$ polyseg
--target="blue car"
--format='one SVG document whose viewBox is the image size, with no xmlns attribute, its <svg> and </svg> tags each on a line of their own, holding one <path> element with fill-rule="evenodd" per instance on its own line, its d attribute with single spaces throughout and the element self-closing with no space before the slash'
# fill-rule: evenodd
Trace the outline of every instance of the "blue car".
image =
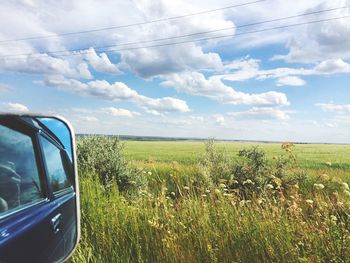
<svg viewBox="0 0 350 263">
<path fill-rule="evenodd" d="M 35 263 L 46 262 L 61 262 L 67 259 L 73 252 L 78 242 L 80 230 L 79 217 L 79 196 L 76 163 L 74 133 L 68 122 L 59 117 L 27 115 L 20 115 L 0 114 L 0 263 L 23 262 Z"/>
</svg>

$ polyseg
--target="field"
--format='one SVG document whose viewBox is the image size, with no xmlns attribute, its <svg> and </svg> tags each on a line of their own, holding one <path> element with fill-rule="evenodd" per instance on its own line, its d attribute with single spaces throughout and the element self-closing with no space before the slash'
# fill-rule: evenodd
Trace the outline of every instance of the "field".
<svg viewBox="0 0 350 263">
<path fill-rule="evenodd" d="M 82 217 L 82 237 L 80 245 L 73 258 L 73 262 L 348 262 L 350 258 L 350 194 L 349 190 L 350 176 L 350 145 L 283 144 L 262 143 L 210 142 L 117 141 L 116 139 L 92 137 L 78 140 L 78 155 L 80 174 Z"/>
</svg>

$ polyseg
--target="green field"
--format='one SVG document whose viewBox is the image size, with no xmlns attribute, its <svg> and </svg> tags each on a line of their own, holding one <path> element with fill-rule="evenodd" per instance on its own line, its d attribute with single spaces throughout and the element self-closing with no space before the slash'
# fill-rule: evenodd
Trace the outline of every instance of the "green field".
<svg viewBox="0 0 350 263">
<path fill-rule="evenodd" d="M 184 165 L 194 165 L 202 158 L 205 153 L 205 146 L 204 142 L 173 141 L 169 142 L 165 141 L 125 141 L 125 156 L 132 161 L 139 161 L 146 164 L 154 162 L 158 165 L 169 163 L 175 161 Z M 341 176 L 350 176 L 350 145 L 322 144 L 296 144 L 294 151 L 300 166 L 306 169 L 313 175 L 321 172 L 325 172 Z M 274 156 L 281 154 L 283 151 L 280 143 L 264 143 L 242 142 L 218 142 L 217 147 L 226 151 L 234 159 L 240 149 L 256 146 L 264 150 L 270 159 Z"/>
<path fill-rule="evenodd" d="M 92 137 L 78 140 L 78 163 L 80 175 L 82 222 L 82 236 L 80 244 L 73 258 L 74 262 L 350 262 L 350 145 L 285 144 L 283 150 L 280 144 L 193 142 L 133 141 L 118 142 L 115 138 Z"/>
</svg>

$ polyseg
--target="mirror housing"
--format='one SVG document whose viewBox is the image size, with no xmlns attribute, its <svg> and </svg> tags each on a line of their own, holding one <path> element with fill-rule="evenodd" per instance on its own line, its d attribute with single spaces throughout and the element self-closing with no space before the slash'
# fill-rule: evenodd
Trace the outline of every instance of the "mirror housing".
<svg viewBox="0 0 350 263">
<path fill-rule="evenodd" d="M 0 262 L 61 262 L 66 260 L 71 256 L 77 245 L 80 237 L 80 217 L 79 188 L 75 144 L 75 133 L 69 122 L 62 117 L 36 114 L 0 114 Z"/>
</svg>

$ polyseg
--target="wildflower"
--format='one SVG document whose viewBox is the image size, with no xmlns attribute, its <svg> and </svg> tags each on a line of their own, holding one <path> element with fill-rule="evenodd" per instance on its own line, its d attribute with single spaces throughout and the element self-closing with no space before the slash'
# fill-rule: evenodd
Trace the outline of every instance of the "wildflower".
<svg viewBox="0 0 350 263">
<path fill-rule="evenodd" d="M 252 180 L 248 179 L 242 183 L 244 184 L 242 185 L 249 184 L 254 184 L 254 182 Z"/>
<path fill-rule="evenodd" d="M 325 188 L 326 187 L 322 184 L 314 184 L 314 188 L 318 189 L 316 190 L 321 190 Z"/>
<path fill-rule="evenodd" d="M 305 201 L 309 204 L 312 205 L 314 201 L 310 199 L 306 199 Z"/>
<path fill-rule="evenodd" d="M 268 189 L 274 189 L 274 186 L 271 184 L 267 184 L 266 187 Z"/>
<path fill-rule="evenodd" d="M 266 200 L 263 198 L 259 199 L 258 200 L 258 204 L 261 204 L 265 202 Z"/>
<path fill-rule="evenodd" d="M 148 175 L 152 175 L 152 172 L 150 171 L 148 171 Z"/>
<path fill-rule="evenodd" d="M 344 183 L 343 181 L 342 186 L 344 190 L 349 190 L 349 185 L 345 182 Z"/>
<path fill-rule="evenodd" d="M 346 190 L 344 190 L 344 194 L 349 197 L 350 197 L 350 191 Z"/>
<path fill-rule="evenodd" d="M 220 194 L 222 192 L 218 189 L 216 189 L 214 190 L 216 194 Z"/>
<path fill-rule="evenodd" d="M 324 163 L 328 166 L 332 166 L 332 163 L 328 161 L 329 162 Z"/>
<path fill-rule="evenodd" d="M 184 186 L 183 189 L 186 190 L 190 190 L 190 187 L 186 186 Z"/>
<path fill-rule="evenodd" d="M 220 183 L 219 186 L 221 188 L 226 188 L 226 185 L 224 183 Z"/>
</svg>

